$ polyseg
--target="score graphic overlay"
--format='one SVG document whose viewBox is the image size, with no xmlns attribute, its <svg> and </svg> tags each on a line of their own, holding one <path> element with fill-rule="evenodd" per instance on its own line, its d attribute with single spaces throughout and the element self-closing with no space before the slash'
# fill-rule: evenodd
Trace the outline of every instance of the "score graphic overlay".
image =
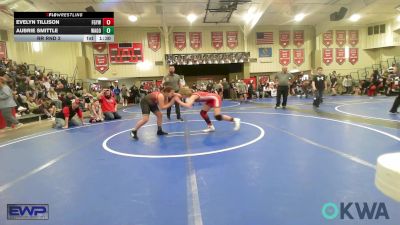
<svg viewBox="0 0 400 225">
<path fill-rule="evenodd" d="M 114 42 L 114 12 L 14 12 L 14 35 L 15 41 L 26 42 Z"/>
</svg>

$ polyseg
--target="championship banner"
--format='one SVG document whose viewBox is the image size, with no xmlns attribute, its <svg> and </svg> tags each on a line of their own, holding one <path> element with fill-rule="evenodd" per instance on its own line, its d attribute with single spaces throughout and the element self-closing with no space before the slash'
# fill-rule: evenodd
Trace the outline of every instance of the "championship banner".
<svg viewBox="0 0 400 225">
<path fill-rule="evenodd" d="M 334 31 L 330 30 L 324 33 L 323 34 L 323 44 L 327 47 L 328 47 L 333 44 L 333 32 Z"/>
<path fill-rule="evenodd" d="M 349 62 L 353 65 L 357 63 L 358 61 L 359 56 L 358 52 L 358 48 L 350 48 L 349 51 Z"/>
<path fill-rule="evenodd" d="M 179 50 L 180 51 L 182 51 L 186 46 L 186 32 L 173 32 L 173 37 L 175 48 Z"/>
<path fill-rule="evenodd" d="M 336 30 L 336 44 L 340 47 L 342 47 L 346 42 L 346 31 L 344 30 Z"/>
<path fill-rule="evenodd" d="M 202 47 L 202 33 L 200 32 L 189 32 L 189 36 L 190 46 L 191 48 L 197 51 L 198 50 Z"/>
<path fill-rule="evenodd" d="M 323 57 L 323 61 L 326 65 L 330 65 L 332 63 L 333 59 L 333 49 L 331 48 L 323 48 L 323 52 L 322 57 Z"/>
<path fill-rule="evenodd" d="M 291 50 L 287 49 L 280 49 L 279 52 L 279 63 L 284 66 L 286 66 L 290 63 L 291 59 L 290 54 L 291 56 Z"/>
<path fill-rule="evenodd" d="M 150 32 L 152 33 L 147 33 L 147 37 L 148 47 L 149 48 L 155 52 L 157 52 L 161 47 L 161 36 L 160 32 Z"/>
<path fill-rule="evenodd" d="M 295 30 L 293 33 L 293 44 L 297 46 L 298 48 L 302 46 L 304 43 L 304 30 Z"/>
<path fill-rule="evenodd" d="M 349 44 L 353 46 L 353 47 L 357 45 L 359 41 L 359 34 L 358 30 L 349 30 Z"/>
<path fill-rule="evenodd" d="M 219 49 L 223 46 L 223 32 L 211 32 L 211 38 L 212 46 L 216 49 L 218 50 Z"/>
<path fill-rule="evenodd" d="M 1 42 L 0 40 L 0 60 L 5 59 L 7 59 L 7 53 L 6 42 Z"/>
<path fill-rule="evenodd" d="M 226 34 L 227 46 L 231 49 L 233 49 L 237 47 L 238 45 L 238 32 L 236 31 L 227 31 Z"/>
<path fill-rule="evenodd" d="M 105 42 L 99 42 L 97 43 L 91 43 L 93 44 L 93 48 L 98 52 L 103 52 L 106 48 L 107 46 Z"/>
<path fill-rule="evenodd" d="M 289 45 L 290 41 L 290 31 L 279 31 L 279 44 L 284 48 L 285 48 Z"/>
<path fill-rule="evenodd" d="M 94 63 L 95 69 L 99 72 L 103 74 L 109 69 L 108 56 L 108 54 L 94 54 Z"/>
<path fill-rule="evenodd" d="M 336 48 L 336 62 L 340 65 L 342 65 L 345 61 L 345 49 L 343 48 Z"/>
<path fill-rule="evenodd" d="M 143 48 L 142 43 L 109 43 L 109 46 L 110 63 L 136 63 L 140 61 L 143 62 L 144 58 L 143 52 Z"/>
<path fill-rule="evenodd" d="M 298 66 L 299 66 L 304 63 L 304 49 L 293 49 L 293 57 L 294 63 Z"/>
</svg>

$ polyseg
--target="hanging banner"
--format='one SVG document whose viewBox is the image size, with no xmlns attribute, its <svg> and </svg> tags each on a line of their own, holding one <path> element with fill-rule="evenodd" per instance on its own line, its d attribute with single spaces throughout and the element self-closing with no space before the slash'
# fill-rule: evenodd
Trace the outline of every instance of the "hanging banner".
<svg viewBox="0 0 400 225">
<path fill-rule="evenodd" d="M 223 46 L 223 32 L 211 32 L 211 36 L 212 46 L 216 49 L 218 50 L 219 49 Z"/>
<path fill-rule="evenodd" d="M 284 48 L 285 48 L 289 45 L 290 41 L 290 31 L 279 31 L 279 44 Z"/>
<path fill-rule="evenodd" d="M 144 58 L 143 52 L 143 48 L 142 43 L 109 43 L 109 49 L 110 63 L 136 63 L 140 61 L 143 62 Z"/>
<path fill-rule="evenodd" d="M 256 45 L 264 45 L 273 44 L 273 32 L 256 32 Z"/>
<path fill-rule="evenodd" d="M 233 49 L 237 47 L 238 45 L 238 32 L 236 31 L 227 31 L 226 34 L 227 46 L 231 49 Z"/>
<path fill-rule="evenodd" d="M 94 65 L 96 70 L 102 74 L 104 74 L 109 68 L 108 58 L 108 54 L 94 54 Z"/>
<path fill-rule="evenodd" d="M 295 30 L 293 33 L 293 44 L 297 46 L 298 48 L 302 46 L 304 43 L 304 30 Z"/>
<path fill-rule="evenodd" d="M 259 48 L 259 58 L 271 58 L 272 56 L 272 48 L 270 47 L 266 48 Z"/>
<path fill-rule="evenodd" d="M 105 42 L 99 42 L 95 43 L 92 43 L 93 48 L 98 52 L 103 52 L 106 48 L 107 46 Z"/>
<path fill-rule="evenodd" d="M 353 65 L 357 63 L 358 61 L 359 56 L 358 52 L 358 48 L 350 48 L 349 51 L 349 62 Z"/>
<path fill-rule="evenodd" d="M 323 34 L 323 44 L 327 47 L 328 47 L 333 44 L 333 32 L 334 31 L 330 30 L 324 33 Z"/>
<path fill-rule="evenodd" d="M 173 36 L 174 44 L 175 48 L 179 50 L 179 51 L 183 50 L 186 46 L 186 32 L 173 32 Z"/>
<path fill-rule="evenodd" d="M 330 65 L 333 61 L 333 49 L 331 48 L 324 48 L 323 51 L 322 58 L 323 56 L 323 61 L 326 65 Z"/>
<path fill-rule="evenodd" d="M 336 62 L 340 65 L 342 65 L 345 61 L 345 49 L 343 48 L 336 48 Z"/>
<path fill-rule="evenodd" d="M 151 33 L 147 33 L 148 48 L 149 48 L 155 52 L 157 52 L 161 47 L 161 36 L 160 32 L 153 32 Z"/>
<path fill-rule="evenodd" d="M 286 66 L 291 62 L 291 56 L 290 58 L 291 52 L 291 50 L 287 49 L 280 49 L 279 52 L 279 61 L 281 65 Z"/>
<path fill-rule="evenodd" d="M 342 47 L 346 42 L 346 31 L 344 30 L 336 30 L 336 44 L 340 47 Z"/>
<path fill-rule="evenodd" d="M 295 64 L 299 66 L 304 63 L 304 57 L 305 53 L 304 55 L 304 49 L 293 49 L 293 59 Z"/>
<path fill-rule="evenodd" d="M 198 50 L 202 47 L 202 33 L 200 32 L 189 32 L 189 37 L 190 47 L 195 50 L 197 51 Z"/>
<path fill-rule="evenodd" d="M 349 30 L 349 44 L 353 46 L 353 47 L 357 45 L 359 41 L 359 34 L 358 30 Z"/>
<path fill-rule="evenodd" d="M 0 60 L 5 59 L 7 59 L 7 53 L 6 42 L 4 42 L 0 41 Z"/>
</svg>

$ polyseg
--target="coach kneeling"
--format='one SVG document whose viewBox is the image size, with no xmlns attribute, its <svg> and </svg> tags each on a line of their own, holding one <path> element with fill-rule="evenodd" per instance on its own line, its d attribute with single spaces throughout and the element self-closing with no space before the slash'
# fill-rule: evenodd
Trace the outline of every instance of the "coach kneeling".
<svg viewBox="0 0 400 225">
<path fill-rule="evenodd" d="M 71 126 L 80 126 L 84 124 L 83 119 L 82 111 L 79 106 L 80 104 L 80 100 L 78 99 L 73 99 L 71 103 L 63 107 L 62 111 L 58 112 L 55 117 L 55 124 L 53 124 L 54 129 L 55 128 L 63 128 L 65 129 Z M 80 120 L 80 121 L 73 117 L 77 114 Z"/>
<path fill-rule="evenodd" d="M 102 110 L 106 121 L 107 120 L 121 119 L 121 117 L 117 112 L 117 103 L 115 99 L 111 94 L 111 93 L 110 89 L 104 89 L 102 93 L 99 96 L 99 101 L 101 105 Z"/>
</svg>

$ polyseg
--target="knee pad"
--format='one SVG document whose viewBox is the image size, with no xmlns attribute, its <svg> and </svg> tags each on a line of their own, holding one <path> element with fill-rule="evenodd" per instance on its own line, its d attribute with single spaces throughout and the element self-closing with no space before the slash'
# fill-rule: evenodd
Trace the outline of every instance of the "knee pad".
<svg viewBox="0 0 400 225">
<path fill-rule="evenodd" d="M 223 120 L 222 119 L 222 115 L 215 115 L 215 119 L 219 121 Z"/>
<path fill-rule="evenodd" d="M 202 118 L 206 118 L 207 116 L 207 111 L 202 110 L 201 109 L 200 114 Z"/>
</svg>

